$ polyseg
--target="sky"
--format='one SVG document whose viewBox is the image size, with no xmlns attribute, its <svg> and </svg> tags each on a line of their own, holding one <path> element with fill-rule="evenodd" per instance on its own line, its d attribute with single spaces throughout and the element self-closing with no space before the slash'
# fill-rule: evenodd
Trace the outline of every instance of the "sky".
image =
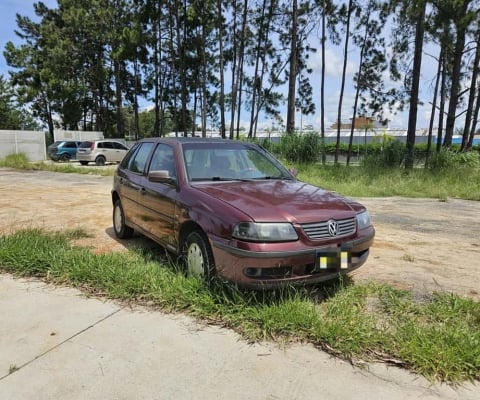
<svg viewBox="0 0 480 400">
<path fill-rule="evenodd" d="M 30 0 L 0 0 L 0 74 L 7 78 L 9 68 L 6 63 L 3 53 L 6 44 L 9 40 L 18 45 L 22 41 L 15 35 L 17 13 L 23 16 L 28 16 L 36 21 L 33 5 L 36 1 Z M 327 63 L 326 68 L 325 91 L 325 127 L 330 127 L 336 120 L 340 87 L 340 76 L 343 64 L 340 48 L 331 47 L 326 49 L 326 57 Z M 417 128 L 428 128 L 430 109 L 428 101 L 431 94 L 429 88 L 425 86 L 422 91 L 424 105 L 419 106 L 417 117 Z M 310 59 L 310 65 L 313 69 L 312 79 L 315 99 L 320 99 L 319 87 L 321 66 L 321 52 L 317 51 Z M 316 114 L 312 116 L 300 116 L 299 111 L 296 116 L 296 125 L 300 128 L 300 122 L 303 126 L 312 125 L 316 130 L 320 129 L 321 123 L 319 101 L 316 101 Z M 344 96 L 343 119 L 347 120 L 352 117 L 348 113 L 352 108 L 354 93 L 354 88 L 347 85 Z M 389 127 L 393 129 L 407 129 L 408 114 L 404 112 L 397 115 L 389 115 L 390 122 Z M 359 65 L 353 60 L 348 63 L 349 78 L 346 79 L 350 82 Z M 57 0 L 42 0 L 47 6 L 53 8 L 57 6 Z M 267 120 L 260 123 L 260 128 L 271 128 L 272 120 Z M 286 123 L 286 107 L 280 111 Z M 429 60 L 424 58 L 424 64 L 428 67 Z M 241 125 L 248 126 L 246 121 Z M 317 47 L 321 47 L 318 42 Z"/>
</svg>

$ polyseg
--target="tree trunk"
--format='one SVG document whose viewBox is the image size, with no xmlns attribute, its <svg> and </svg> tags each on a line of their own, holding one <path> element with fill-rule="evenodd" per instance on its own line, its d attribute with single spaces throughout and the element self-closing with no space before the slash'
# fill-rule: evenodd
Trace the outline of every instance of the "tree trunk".
<svg viewBox="0 0 480 400">
<path fill-rule="evenodd" d="M 295 105 L 296 85 L 298 53 L 297 36 L 298 13 L 297 4 L 297 0 L 293 0 L 292 11 L 291 45 L 290 50 L 290 65 L 288 85 L 287 119 L 286 124 L 286 130 L 287 134 L 293 134 L 295 131 Z"/>
<path fill-rule="evenodd" d="M 122 89 L 121 84 L 122 80 L 120 75 L 121 65 L 118 60 L 114 60 L 113 65 L 114 65 L 115 87 L 115 92 L 116 116 L 117 132 L 120 137 L 124 137 L 125 133 L 123 114 L 123 105 L 122 107 L 123 100 Z"/>
<path fill-rule="evenodd" d="M 247 37 L 247 29 L 248 7 L 248 0 L 244 0 L 243 12 L 242 19 L 241 38 L 240 45 L 238 67 L 237 75 L 238 89 L 238 97 L 237 118 L 236 135 L 236 139 L 239 139 L 242 99 L 243 72 L 244 61 L 245 51 L 245 44 Z"/>
<path fill-rule="evenodd" d="M 218 17 L 217 15 L 218 21 L 219 61 L 220 85 L 220 96 L 219 100 L 220 114 L 220 134 L 222 138 L 225 138 L 225 133 L 226 129 L 225 124 L 225 93 L 224 70 L 223 37 L 222 4 L 222 0 L 218 0 L 217 5 Z"/>
<path fill-rule="evenodd" d="M 202 65 L 201 72 L 202 70 L 201 91 L 201 123 L 202 137 L 206 137 L 207 125 L 207 101 L 208 103 L 207 94 L 208 93 L 207 86 L 208 79 L 207 76 L 207 69 L 208 71 L 207 62 L 206 52 L 207 44 L 207 34 L 205 24 L 203 24 L 201 30 L 202 28 L 202 38 L 203 46 L 201 50 L 201 61 Z M 194 131 L 195 129 L 195 122 L 194 124 Z"/>
<path fill-rule="evenodd" d="M 441 81 L 441 85 L 440 92 L 441 93 L 439 109 L 439 119 L 437 133 L 437 143 L 436 150 L 438 154 L 440 152 L 443 144 L 443 124 L 445 111 L 446 95 L 447 69 L 447 55 L 448 47 L 443 43 L 443 56 L 441 61 L 442 65 Z"/>
<path fill-rule="evenodd" d="M 250 124 L 248 136 L 251 139 L 254 135 L 254 127 L 256 124 L 258 106 L 257 105 L 257 98 L 259 94 L 262 87 L 262 81 L 259 73 L 261 60 L 264 59 L 264 53 L 262 50 L 263 45 L 266 41 L 267 35 L 264 22 L 266 13 L 266 0 L 262 4 L 260 19 L 261 22 L 258 33 L 258 39 L 257 43 L 255 47 L 255 65 L 253 74 L 252 87 L 251 89 L 252 93 L 250 105 Z"/>
<path fill-rule="evenodd" d="M 365 29 L 364 39 L 363 41 L 364 45 L 361 46 L 360 53 L 359 62 L 359 66 L 357 74 L 357 84 L 355 94 L 351 127 L 347 156 L 347 163 L 346 161 L 347 167 L 350 163 L 351 155 L 353 143 L 353 139 L 355 126 L 355 122 L 357 111 L 358 104 L 358 100 L 360 95 L 360 83 L 362 80 L 362 68 L 364 56 L 365 48 L 365 43 L 367 39 L 368 35 L 368 31 L 369 30 Z M 370 17 L 370 12 L 368 15 L 366 26 L 368 24 Z"/>
<path fill-rule="evenodd" d="M 416 127 L 418 107 L 419 84 L 422 60 L 422 56 L 424 35 L 424 26 L 426 3 L 424 1 L 419 7 L 416 23 L 415 45 L 414 54 L 412 78 L 412 84 L 410 102 L 410 106 L 407 132 L 406 147 L 405 168 L 409 169 L 413 168 L 414 158 L 414 149 L 416 133 Z"/>
<path fill-rule="evenodd" d="M 463 134 L 462 139 L 461 151 L 466 151 L 470 149 L 469 143 L 470 129 L 472 122 L 472 117 L 474 109 L 475 99 L 477 86 L 477 82 L 480 65 L 480 28 L 477 32 L 477 46 L 473 63 L 471 79 L 471 83 L 469 91 L 469 97 L 468 104 L 465 116 L 465 122 Z"/>
<path fill-rule="evenodd" d="M 444 147 L 451 147 L 453 137 L 456 117 L 456 113 L 459 99 L 460 84 L 462 63 L 463 57 L 462 57 L 465 45 L 465 41 L 466 29 L 460 21 L 456 22 L 457 35 L 454 52 L 452 60 L 453 64 L 451 80 L 451 87 L 448 111 L 446 125 Z M 465 16 L 468 6 L 469 0 L 463 0 L 463 11 L 462 15 Z"/>
<path fill-rule="evenodd" d="M 179 72 L 181 88 L 180 90 L 181 106 L 181 114 L 182 132 L 184 136 L 188 136 L 187 118 L 188 106 L 187 101 L 188 103 L 187 74 L 187 55 L 186 51 L 187 31 L 186 33 L 187 27 L 184 22 L 181 28 L 180 23 L 180 19 L 177 24 L 177 34 L 179 53 Z M 183 15 L 186 16 L 188 11 L 187 8 L 186 0 L 184 0 L 183 5 Z"/>
<path fill-rule="evenodd" d="M 425 167 L 429 166 L 428 165 L 431 152 L 433 129 L 437 104 L 437 99 L 440 83 L 442 65 L 443 53 L 443 48 L 441 48 L 439 57 L 438 61 L 438 65 L 435 83 L 434 93 L 433 95 L 431 113 L 429 125 L 428 136 L 427 148 L 427 152 L 425 160 Z"/>
<path fill-rule="evenodd" d="M 470 149 L 473 145 L 473 142 L 476 131 L 476 126 L 478 121 L 480 110 L 480 85 L 478 85 L 478 90 L 475 109 L 474 115 L 472 119 L 472 124 L 471 126 L 469 139 L 468 146 Z"/>
<path fill-rule="evenodd" d="M 345 86 L 347 65 L 348 57 L 349 39 L 350 33 L 350 22 L 353 4 L 353 0 L 349 0 L 349 3 L 347 13 L 347 20 L 345 37 L 344 56 L 342 72 L 341 87 L 340 91 L 338 108 L 337 121 L 337 133 L 335 153 L 335 163 L 338 163 L 340 143 L 340 135 L 341 127 L 342 111 L 344 90 Z"/>
</svg>

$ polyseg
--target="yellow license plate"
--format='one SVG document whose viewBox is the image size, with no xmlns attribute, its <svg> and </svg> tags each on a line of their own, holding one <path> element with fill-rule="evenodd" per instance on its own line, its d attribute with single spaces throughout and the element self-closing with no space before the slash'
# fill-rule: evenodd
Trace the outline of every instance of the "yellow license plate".
<svg viewBox="0 0 480 400">
<path fill-rule="evenodd" d="M 348 269 L 351 262 L 351 255 L 349 251 L 337 250 L 333 250 L 331 251 L 321 251 L 317 252 L 316 257 L 316 270 L 324 271 L 329 270 L 343 270 Z"/>
</svg>

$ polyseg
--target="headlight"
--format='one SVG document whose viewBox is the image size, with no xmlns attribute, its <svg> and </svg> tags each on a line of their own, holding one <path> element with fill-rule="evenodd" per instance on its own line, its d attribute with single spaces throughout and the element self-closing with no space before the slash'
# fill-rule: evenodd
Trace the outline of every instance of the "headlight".
<svg viewBox="0 0 480 400">
<path fill-rule="evenodd" d="M 363 229 L 371 225 L 371 222 L 370 217 L 368 211 L 364 211 L 356 215 L 358 229 Z"/>
<path fill-rule="evenodd" d="M 241 222 L 234 227 L 232 236 L 237 239 L 249 241 L 268 242 L 291 241 L 299 239 L 292 225 L 289 223 L 265 223 Z"/>
</svg>

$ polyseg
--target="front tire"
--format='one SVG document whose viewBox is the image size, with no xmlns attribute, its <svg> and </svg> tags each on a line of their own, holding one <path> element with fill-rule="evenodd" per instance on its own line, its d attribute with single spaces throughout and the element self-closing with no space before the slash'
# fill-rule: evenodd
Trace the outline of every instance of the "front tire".
<svg viewBox="0 0 480 400">
<path fill-rule="evenodd" d="M 134 232 L 133 228 L 130 227 L 125 224 L 125 216 L 121 202 L 118 198 L 114 203 L 113 214 L 113 226 L 115 234 L 119 239 L 128 239 L 132 237 Z"/>
<path fill-rule="evenodd" d="M 215 267 L 212 250 L 205 234 L 200 231 L 192 231 L 187 237 L 185 241 L 184 252 L 184 258 L 188 275 L 198 277 L 202 279 L 207 283 L 211 283 L 215 276 Z"/>
</svg>

